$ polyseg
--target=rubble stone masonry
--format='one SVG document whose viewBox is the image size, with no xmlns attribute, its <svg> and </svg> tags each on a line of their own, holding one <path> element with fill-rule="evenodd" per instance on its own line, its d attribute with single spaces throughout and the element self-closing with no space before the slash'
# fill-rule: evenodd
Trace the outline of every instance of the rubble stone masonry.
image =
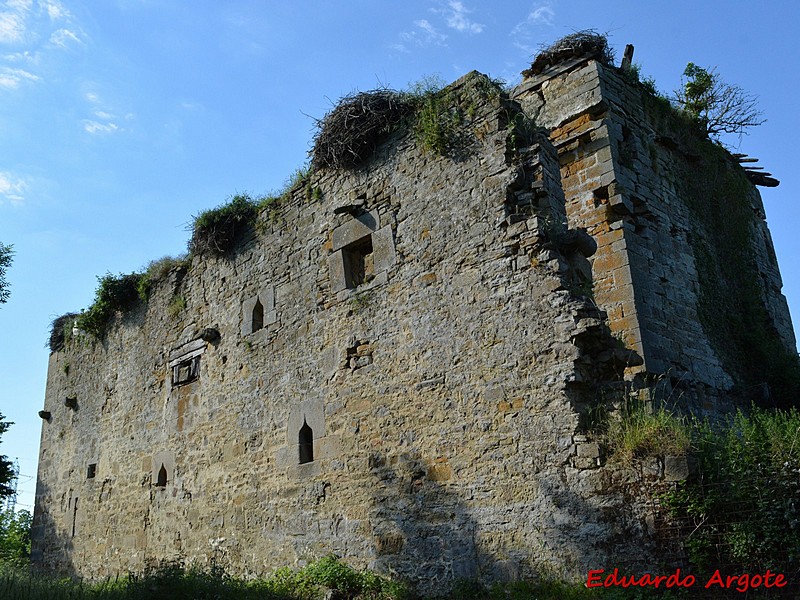
<svg viewBox="0 0 800 600">
<path fill-rule="evenodd" d="M 719 410 L 736 381 L 700 320 L 701 280 L 691 239 L 706 228 L 681 196 L 682 157 L 656 127 L 639 90 L 615 69 L 585 58 L 524 81 L 510 96 L 485 93 L 487 78 L 472 72 L 448 88 L 466 115 L 459 155 L 444 158 L 422 150 L 412 135 L 395 134 L 362 169 L 314 173 L 323 200 L 310 202 L 300 190 L 278 211 L 260 216 L 259 226 L 232 257 L 193 257 L 190 266 L 174 270 L 155 287 L 149 302 L 116 319 L 102 342 L 80 334 L 50 358 L 35 509 L 32 558 L 46 569 L 97 578 L 143 567 L 147 560 L 176 559 L 205 565 L 214 560 L 236 574 L 257 575 L 333 553 L 351 563 L 410 579 L 424 591 L 443 590 L 454 578 L 478 576 L 485 580 L 546 574 L 582 579 L 590 568 L 646 568 L 658 559 L 657 516 L 646 490 L 683 475 L 672 458 L 634 467 L 606 464 L 601 448 L 581 427 L 601 384 L 661 375 L 709 411 Z M 751 189 L 753 239 L 764 303 L 785 347 L 793 348 L 794 338 L 758 194 Z M 513 124 L 524 121 L 537 126 L 520 138 Z"/>
</svg>

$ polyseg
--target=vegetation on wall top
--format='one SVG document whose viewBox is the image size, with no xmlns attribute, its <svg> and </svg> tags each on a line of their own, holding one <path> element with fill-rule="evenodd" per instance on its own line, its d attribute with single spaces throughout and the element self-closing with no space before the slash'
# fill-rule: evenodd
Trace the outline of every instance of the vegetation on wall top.
<svg viewBox="0 0 800 600">
<path fill-rule="evenodd" d="M 189 249 L 190 253 L 201 256 L 206 255 L 224 256 L 232 251 L 243 232 L 250 229 L 258 213 L 258 204 L 246 194 L 237 194 L 229 201 L 215 208 L 206 210 L 194 217 L 191 227 L 191 237 L 189 243 Z"/>
<path fill-rule="evenodd" d="M 93 304 L 77 317 L 77 327 L 81 330 L 91 334 L 99 339 L 104 336 L 108 324 L 117 311 L 126 312 L 132 309 L 140 299 L 139 292 L 139 285 L 143 274 L 134 272 L 129 274 L 121 274 L 116 276 L 109 274 L 97 278 L 99 283 Z"/>
<path fill-rule="evenodd" d="M 756 108 L 756 97 L 746 92 L 738 86 L 726 83 L 714 69 L 705 69 L 690 62 L 684 71 L 682 85 L 675 93 L 674 98 L 675 103 L 698 123 L 709 137 L 718 139 L 720 134 L 726 133 L 739 134 L 745 133 L 747 129 L 764 123 L 761 111 Z"/>
<path fill-rule="evenodd" d="M 474 116 L 475 105 L 461 106 L 458 98 L 436 77 L 426 77 L 402 92 L 388 89 L 360 92 L 344 96 L 328 114 L 316 122 L 317 128 L 311 153 L 313 168 L 352 169 L 364 163 L 391 134 L 400 131 L 412 132 L 423 150 L 445 157 L 456 149 L 457 127 L 467 118 Z M 488 98 L 500 97 L 501 83 L 476 73 L 473 81 L 475 92 Z"/>
</svg>

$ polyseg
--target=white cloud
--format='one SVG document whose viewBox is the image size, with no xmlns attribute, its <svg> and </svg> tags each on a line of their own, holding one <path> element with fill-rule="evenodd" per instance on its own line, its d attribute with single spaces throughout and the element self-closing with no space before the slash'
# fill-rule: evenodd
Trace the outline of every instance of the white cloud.
<svg viewBox="0 0 800 600">
<path fill-rule="evenodd" d="M 9 44 L 17 44 L 24 41 L 26 32 L 25 18 L 24 14 L 6 11 L 0 13 L 0 43 Z"/>
<path fill-rule="evenodd" d="M 22 69 L 16 69 L 5 67 L 0 67 L 0 88 L 11 89 L 16 89 L 24 81 L 38 81 L 39 77 L 29 72 Z"/>
<path fill-rule="evenodd" d="M 46 11 L 51 21 L 56 21 L 68 19 L 71 15 L 58 0 L 45 0 L 40 2 L 41 7 Z"/>
<path fill-rule="evenodd" d="M 7 172 L 0 172 L 0 197 L 1 198 L 13 205 L 18 205 L 24 202 L 24 194 L 28 187 L 26 182 Z M 0 199 L 0 204 L 5 203 Z"/>
<path fill-rule="evenodd" d="M 445 45 L 447 36 L 439 31 L 427 19 L 422 19 L 412 22 L 416 28 L 415 30 L 400 33 L 400 42 L 391 46 L 396 50 L 403 52 L 410 52 L 409 46 L 422 47 L 433 45 Z"/>
<path fill-rule="evenodd" d="M 554 24 L 555 11 L 548 4 L 543 6 L 540 6 L 531 11 L 527 18 L 528 22 L 542 25 L 553 26 Z"/>
<path fill-rule="evenodd" d="M 515 46 L 519 48 L 529 55 L 535 54 L 542 39 L 540 35 L 535 35 L 534 31 L 543 27 L 549 28 L 554 27 L 555 23 L 556 12 L 550 2 L 537 2 L 527 16 L 525 20 L 517 24 L 510 33 L 510 37 Z"/>
<path fill-rule="evenodd" d="M 447 26 L 460 32 L 475 33 L 482 33 L 484 26 L 471 20 L 466 15 L 472 11 L 466 8 L 460 0 L 450 0 L 448 3 L 449 9 L 442 11 L 445 15 Z"/>
<path fill-rule="evenodd" d="M 77 44 L 84 44 L 85 35 L 70 13 L 59 0 L 8 0 L 4 2 L 0 1 L 0 45 L 12 46 L 12 50 L 0 55 L 0 87 L 7 89 L 17 89 L 23 79 L 36 81 L 41 79 L 36 73 L 40 64 L 44 62 L 54 51 L 63 51 Z M 9 71 L 14 66 L 24 66 L 25 71 L 16 73 Z"/>
<path fill-rule="evenodd" d="M 67 48 L 69 43 L 72 42 L 79 44 L 83 44 L 83 41 L 79 38 L 77 34 L 70 30 L 62 28 L 53 32 L 50 37 L 50 42 L 55 45 L 62 48 Z"/>
<path fill-rule="evenodd" d="M 120 130 L 116 123 L 110 122 L 103 123 L 92 120 L 84 120 L 83 122 L 85 131 L 93 135 L 108 134 L 116 132 Z"/>
</svg>

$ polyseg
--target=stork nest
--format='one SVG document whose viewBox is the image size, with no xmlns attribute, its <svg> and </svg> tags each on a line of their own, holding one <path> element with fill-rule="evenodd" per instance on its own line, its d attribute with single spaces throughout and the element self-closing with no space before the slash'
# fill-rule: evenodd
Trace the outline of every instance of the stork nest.
<svg viewBox="0 0 800 600">
<path fill-rule="evenodd" d="M 408 116 L 415 110 L 415 101 L 411 95 L 388 89 L 380 89 L 371 91 L 354 93 L 343 97 L 332 111 L 316 122 L 318 130 L 314 138 L 314 144 L 311 152 L 313 168 L 346 169 L 356 167 L 372 154 L 377 147 L 392 133 L 406 125 Z"/>
<path fill-rule="evenodd" d="M 48 345 L 51 352 L 59 351 L 64 349 L 67 338 L 71 335 L 71 331 L 75 320 L 79 315 L 71 312 L 56 318 L 52 321 Z"/>
<path fill-rule="evenodd" d="M 535 58 L 530 68 L 522 72 L 523 77 L 530 77 L 541 73 L 551 66 L 573 58 L 592 57 L 604 64 L 614 64 L 614 54 L 608 43 L 607 36 L 592 30 L 583 30 L 564 37 L 549 46 L 542 48 Z"/>
</svg>

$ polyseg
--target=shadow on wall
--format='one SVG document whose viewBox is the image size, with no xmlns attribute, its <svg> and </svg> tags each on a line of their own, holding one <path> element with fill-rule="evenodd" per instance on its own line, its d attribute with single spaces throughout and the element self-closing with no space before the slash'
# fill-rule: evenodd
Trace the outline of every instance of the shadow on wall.
<svg viewBox="0 0 800 600">
<path fill-rule="evenodd" d="M 612 472 L 604 468 L 585 470 L 564 467 L 528 477 L 521 485 L 519 501 L 499 502 L 488 482 L 482 493 L 487 497 L 475 508 L 462 495 L 478 494 L 442 481 L 449 467 L 446 463 L 427 465 L 415 455 L 406 454 L 390 458 L 375 454 L 369 462 L 376 479 L 370 516 L 373 527 L 375 559 L 370 568 L 411 582 L 421 594 L 441 594 L 451 589 L 455 580 L 478 580 L 484 583 L 536 578 L 584 581 L 590 569 L 620 569 L 628 573 L 642 573 L 658 567 L 655 557 L 655 544 L 646 524 L 647 510 L 636 512 L 630 508 L 635 482 L 614 482 Z"/>
<path fill-rule="evenodd" d="M 410 454 L 388 457 L 374 453 L 369 460 L 371 472 L 376 477 L 370 519 L 373 524 L 373 538 L 375 546 L 375 561 L 369 567 L 408 581 L 417 586 L 420 593 L 439 593 L 450 588 L 454 579 L 473 579 L 480 574 L 480 565 L 489 563 L 492 557 L 482 557 L 476 540 L 476 526 L 467 507 L 457 494 L 437 480 L 445 475 L 437 470 L 449 469 L 449 466 L 427 466 L 417 457 Z"/>
<path fill-rule="evenodd" d="M 78 575 L 71 558 L 74 550 L 73 537 L 79 533 L 80 527 L 80 497 L 67 493 L 61 501 L 57 498 L 50 498 L 50 488 L 39 479 L 37 482 L 36 495 L 37 500 L 34 507 L 33 522 L 31 532 L 31 570 L 68 577 L 74 577 Z M 52 510 L 63 510 L 67 516 L 68 525 L 72 525 L 70 531 L 62 531 L 57 529 L 54 518 L 44 507 L 48 506 Z M 47 502 L 40 502 L 38 498 L 48 498 Z"/>
</svg>

